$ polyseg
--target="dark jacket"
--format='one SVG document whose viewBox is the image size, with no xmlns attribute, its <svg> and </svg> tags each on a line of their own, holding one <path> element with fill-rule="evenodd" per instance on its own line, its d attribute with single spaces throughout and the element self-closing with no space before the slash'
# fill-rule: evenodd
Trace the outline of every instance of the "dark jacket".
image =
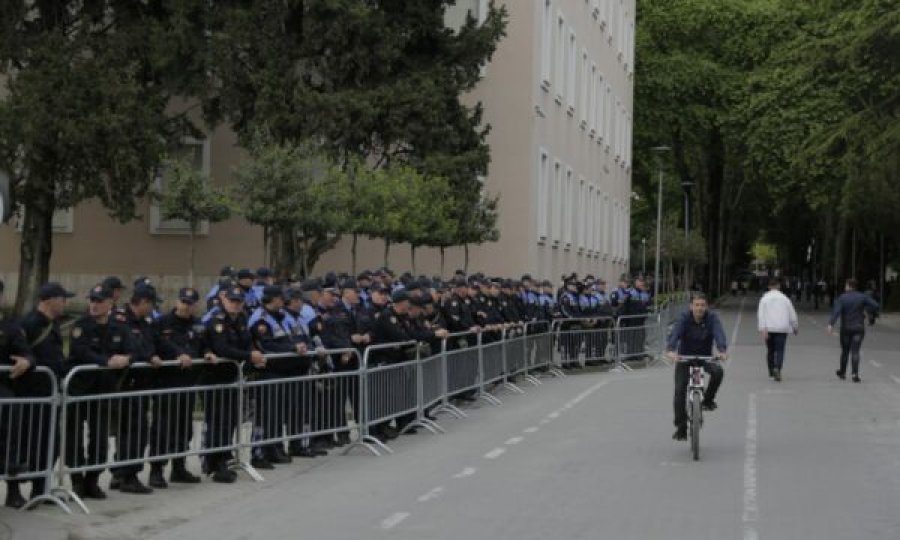
<svg viewBox="0 0 900 540">
<path fill-rule="evenodd" d="M 687 309 L 677 320 L 669 336 L 667 350 L 674 351 L 683 356 L 711 356 L 714 342 L 720 353 L 724 353 L 727 349 L 727 344 L 723 326 L 718 316 L 711 311 L 707 311 L 703 318 L 697 323 L 691 311 Z"/>
<path fill-rule="evenodd" d="M 873 319 L 878 313 L 880 307 L 878 303 L 868 295 L 855 290 L 851 290 L 844 293 L 835 301 L 830 321 L 830 325 L 834 325 L 840 317 L 841 321 L 841 329 L 844 331 L 864 331 L 865 327 L 865 321 L 867 311 Z"/>
</svg>

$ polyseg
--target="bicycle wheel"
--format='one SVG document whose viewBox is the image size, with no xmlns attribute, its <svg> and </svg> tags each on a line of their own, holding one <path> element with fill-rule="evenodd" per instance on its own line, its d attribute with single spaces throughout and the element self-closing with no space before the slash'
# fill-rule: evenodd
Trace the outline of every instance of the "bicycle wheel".
<svg viewBox="0 0 900 540">
<path fill-rule="evenodd" d="M 701 400 L 699 394 L 693 394 L 691 397 L 691 434 L 690 432 L 692 454 L 695 461 L 699 460 L 699 455 L 700 451 L 699 440 L 700 431 L 702 424 L 702 413 Z"/>
</svg>

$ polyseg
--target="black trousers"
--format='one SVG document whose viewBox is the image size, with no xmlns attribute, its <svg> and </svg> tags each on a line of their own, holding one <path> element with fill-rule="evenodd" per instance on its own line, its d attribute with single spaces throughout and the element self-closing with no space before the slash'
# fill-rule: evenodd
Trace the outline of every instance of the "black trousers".
<svg viewBox="0 0 900 540">
<path fill-rule="evenodd" d="M 69 404 L 67 409 L 66 434 L 65 463 L 71 467 L 78 467 L 88 465 L 97 465 L 107 463 L 109 430 L 111 423 L 110 409 L 107 401 L 92 401 Z M 80 479 L 84 476 L 95 483 L 100 474 L 101 470 L 94 470 L 85 474 L 77 473 L 72 476 L 76 479 Z M 87 446 L 84 445 L 85 433 L 87 434 Z"/>
<path fill-rule="evenodd" d="M 239 422 L 241 412 L 238 408 L 238 390 L 230 388 L 223 389 L 205 390 L 202 395 L 206 429 L 204 444 L 205 448 L 216 448 L 231 445 Z M 234 383 L 238 378 L 238 369 L 236 365 L 227 363 L 219 365 L 204 366 L 200 379 L 200 384 L 209 385 L 222 385 Z M 213 471 L 226 466 L 228 461 L 232 456 L 231 451 L 219 451 L 208 454 L 204 470 Z"/>
<path fill-rule="evenodd" d="M 865 334 L 865 330 L 846 330 L 842 329 L 840 332 L 841 354 L 840 359 L 840 366 L 839 370 L 842 375 L 846 373 L 848 359 L 852 360 L 852 371 L 853 375 L 858 375 L 859 371 L 860 350 Z"/>
<path fill-rule="evenodd" d="M 675 387 L 673 404 L 674 412 L 674 423 L 676 427 L 681 427 L 686 426 L 687 420 L 686 400 L 687 396 L 687 386 L 689 378 L 691 362 L 678 362 L 675 367 L 674 380 Z M 723 380 L 724 372 L 721 366 L 714 362 L 703 362 L 703 368 L 710 376 L 709 383 L 705 393 L 704 401 L 710 402 L 714 400 L 718 390 Z"/>
<path fill-rule="evenodd" d="M 167 394 L 154 397 L 152 409 L 152 422 L 149 435 L 150 455 L 155 456 L 188 451 L 193 432 L 193 412 L 197 399 L 196 391 Z M 196 383 L 199 368 L 183 369 L 179 367 L 162 367 L 158 373 L 156 388 L 190 388 Z M 154 460 L 153 465 L 161 466 L 165 460 Z"/>
</svg>

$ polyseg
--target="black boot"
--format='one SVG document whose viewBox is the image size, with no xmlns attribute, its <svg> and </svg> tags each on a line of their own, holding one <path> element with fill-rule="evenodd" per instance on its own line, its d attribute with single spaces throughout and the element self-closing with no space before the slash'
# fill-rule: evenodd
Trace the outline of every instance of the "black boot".
<svg viewBox="0 0 900 540">
<path fill-rule="evenodd" d="M 291 458 L 284 450 L 282 444 L 276 444 L 271 447 L 268 457 L 267 457 L 270 462 L 277 464 L 288 464 L 292 462 Z"/>
<path fill-rule="evenodd" d="M 99 472 L 95 472 L 91 473 L 86 473 L 83 484 L 83 492 L 82 497 L 85 498 L 101 500 L 106 499 L 106 493 L 100 488 L 98 483 L 99 479 Z"/>
<path fill-rule="evenodd" d="M 214 464 L 212 477 L 213 481 L 219 483 L 233 483 L 236 481 L 237 475 L 234 471 L 229 470 L 225 461 L 221 460 Z"/>
<path fill-rule="evenodd" d="M 165 479 L 163 473 L 163 465 L 154 463 L 151 467 L 151 471 L 149 476 L 148 481 L 149 486 L 153 488 L 164 489 L 168 487 L 168 484 Z"/>
<path fill-rule="evenodd" d="M 7 481 L 7 491 L 5 505 L 7 507 L 18 509 L 23 507 L 27 502 L 21 494 L 20 489 L 20 481 Z"/>
<path fill-rule="evenodd" d="M 129 474 L 121 478 L 120 490 L 124 493 L 141 494 L 149 494 L 153 492 L 153 489 L 145 485 L 138 479 L 136 474 Z"/>
<path fill-rule="evenodd" d="M 201 481 L 200 477 L 192 474 L 186 469 L 184 457 L 172 460 L 172 469 L 169 481 L 173 483 L 186 483 L 191 484 L 200 483 Z"/>
</svg>

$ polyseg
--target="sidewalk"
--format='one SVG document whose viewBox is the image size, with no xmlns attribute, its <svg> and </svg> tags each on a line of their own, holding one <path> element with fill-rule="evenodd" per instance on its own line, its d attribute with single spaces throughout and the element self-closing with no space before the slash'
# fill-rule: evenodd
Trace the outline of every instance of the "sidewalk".
<svg viewBox="0 0 900 540">
<path fill-rule="evenodd" d="M 45 516 L 35 512 L 23 512 L 2 507 L 0 511 L 0 540 L 65 540 L 69 539 L 69 534 L 62 524 L 53 520 L 49 520 Z"/>
</svg>

